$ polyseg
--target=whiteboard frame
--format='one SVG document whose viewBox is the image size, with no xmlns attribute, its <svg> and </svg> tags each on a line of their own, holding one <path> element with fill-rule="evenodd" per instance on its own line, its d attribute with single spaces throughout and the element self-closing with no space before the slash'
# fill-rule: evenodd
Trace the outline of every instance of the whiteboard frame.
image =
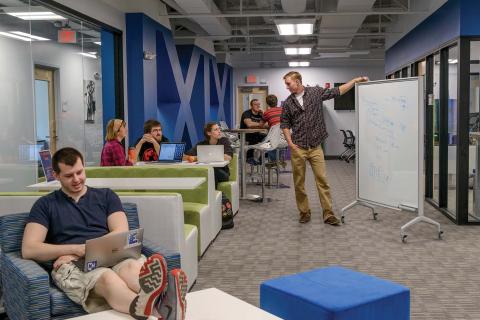
<svg viewBox="0 0 480 320">
<path fill-rule="evenodd" d="M 424 216 L 424 115 L 425 103 L 424 80 L 423 75 L 418 77 L 412 77 L 397 79 L 380 80 L 356 83 L 355 94 L 356 121 L 356 154 L 360 155 L 360 142 L 359 113 L 359 91 L 357 87 L 381 83 L 387 83 L 411 81 L 416 81 L 418 84 L 418 140 L 418 199 L 417 208 L 414 208 L 400 205 L 397 207 L 367 199 L 361 198 L 359 194 L 360 189 L 359 178 L 359 159 L 356 160 L 356 201 L 366 203 L 376 206 L 379 206 L 397 210 L 417 211 L 420 216 Z"/>
</svg>

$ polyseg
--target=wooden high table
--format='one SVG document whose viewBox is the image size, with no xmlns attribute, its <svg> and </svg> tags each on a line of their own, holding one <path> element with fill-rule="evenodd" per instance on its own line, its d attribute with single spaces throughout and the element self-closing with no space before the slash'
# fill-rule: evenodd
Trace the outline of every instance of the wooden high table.
<svg viewBox="0 0 480 320">
<path fill-rule="evenodd" d="M 246 181 L 245 177 L 246 167 L 245 144 L 245 137 L 247 133 L 268 133 L 268 129 L 254 128 L 250 129 L 227 129 L 223 131 L 231 133 L 235 133 L 240 135 L 240 151 L 239 155 L 240 171 L 240 199 L 244 199 L 258 201 L 264 201 L 257 195 L 246 195 Z"/>
</svg>

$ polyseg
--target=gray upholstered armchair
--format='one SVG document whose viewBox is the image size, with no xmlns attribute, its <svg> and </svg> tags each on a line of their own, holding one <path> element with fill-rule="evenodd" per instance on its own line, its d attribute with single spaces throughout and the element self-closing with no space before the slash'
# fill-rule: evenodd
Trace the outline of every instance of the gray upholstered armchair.
<svg viewBox="0 0 480 320">
<path fill-rule="evenodd" d="M 0 243 L 2 249 L 0 263 L 3 295 L 5 302 L 5 308 L 9 319 L 15 320 L 20 319 L 24 320 L 29 319 L 63 319 L 78 316 L 85 313 L 81 307 L 73 302 L 50 281 L 49 266 L 42 266 L 31 260 L 21 259 L 21 246 L 24 227 L 29 213 L 20 213 L 0 217 Z M 180 254 L 176 252 L 168 252 L 145 239 L 142 254 L 148 256 L 156 252 L 160 253 L 165 257 L 169 270 L 180 267 Z M 123 206 L 127 215 L 130 229 L 135 229 L 139 227 L 139 223 L 136 205 L 124 202 Z"/>
</svg>

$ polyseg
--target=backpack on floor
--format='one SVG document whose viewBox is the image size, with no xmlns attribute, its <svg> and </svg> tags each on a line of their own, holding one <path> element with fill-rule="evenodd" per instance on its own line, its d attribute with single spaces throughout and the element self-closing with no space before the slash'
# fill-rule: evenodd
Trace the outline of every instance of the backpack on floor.
<svg viewBox="0 0 480 320">
<path fill-rule="evenodd" d="M 222 193 L 222 229 L 230 229 L 234 227 L 233 214 L 232 205 L 229 199 L 225 196 L 223 192 Z"/>
</svg>

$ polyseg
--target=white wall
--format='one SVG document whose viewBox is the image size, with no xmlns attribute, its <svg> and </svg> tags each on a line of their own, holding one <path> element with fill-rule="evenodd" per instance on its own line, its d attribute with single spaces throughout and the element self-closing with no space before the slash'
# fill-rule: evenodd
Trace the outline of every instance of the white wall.
<svg viewBox="0 0 480 320">
<path fill-rule="evenodd" d="M 35 145 L 34 123 L 35 123 L 32 88 L 33 84 L 33 72 L 31 65 L 30 44 L 26 42 L 0 37 L 0 44 L 0 142 L 0 191 L 19 190 L 25 190 L 24 186 L 34 183 L 36 178 L 36 163 L 32 161 L 22 161 L 19 150 L 21 145 Z"/>
<path fill-rule="evenodd" d="M 346 82 L 351 79 L 361 75 L 365 75 L 372 79 L 384 79 L 384 64 L 377 66 L 370 66 L 366 68 L 358 67 L 352 67 L 344 68 L 340 67 L 330 68 L 299 68 L 297 69 L 302 75 L 304 85 L 319 85 L 323 87 L 327 81 L 332 87 L 335 82 Z M 344 150 L 343 143 L 343 137 L 339 129 L 351 129 L 353 132 L 355 128 L 355 111 L 337 111 L 333 109 L 333 100 L 323 102 L 326 107 L 324 112 L 325 120 L 329 137 L 326 142 L 325 147 L 325 155 L 338 155 Z M 283 76 L 288 72 L 294 70 L 290 68 L 264 68 L 260 69 L 234 69 L 233 81 L 234 85 L 234 95 L 236 95 L 236 88 L 240 85 L 245 85 L 245 77 L 249 74 L 257 75 L 257 81 L 266 80 L 266 84 L 269 88 L 269 94 L 273 94 L 277 95 L 279 102 L 286 99 L 290 93 L 286 89 L 283 80 Z M 236 102 L 236 97 L 234 97 L 234 102 Z M 236 118 L 233 123 L 236 123 Z M 236 109 L 236 103 L 234 105 Z"/>
<path fill-rule="evenodd" d="M 102 109 L 102 81 L 95 81 L 93 75 L 96 71 L 101 74 L 101 65 L 100 60 L 81 56 L 81 47 L 65 44 L 58 44 L 51 41 L 46 42 L 32 42 L 32 55 L 33 63 L 57 69 L 55 81 L 57 90 L 56 99 L 56 112 L 58 143 L 57 148 L 69 146 L 84 151 L 86 161 L 98 164 L 100 160 L 100 153 L 103 145 L 102 132 L 103 128 Z M 94 124 L 85 123 L 86 115 L 84 100 L 84 80 L 94 80 L 95 86 L 96 111 Z"/>
</svg>

